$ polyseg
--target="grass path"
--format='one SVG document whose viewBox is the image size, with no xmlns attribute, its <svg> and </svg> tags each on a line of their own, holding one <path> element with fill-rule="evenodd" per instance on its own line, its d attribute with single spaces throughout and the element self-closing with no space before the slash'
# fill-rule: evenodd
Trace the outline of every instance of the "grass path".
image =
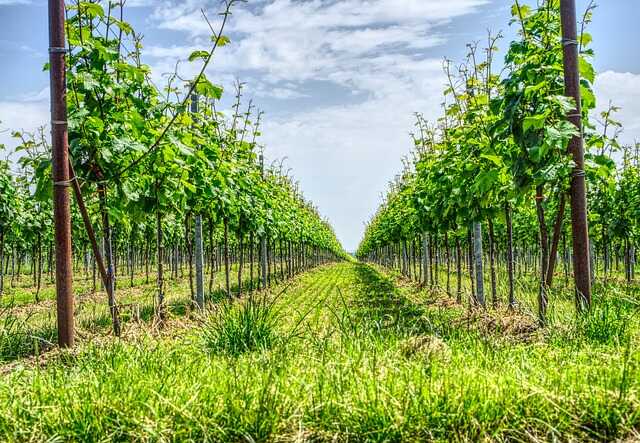
<svg viewBox="0 0 640 443">
<path fill-rule="evenodd" d="M 83 345 L 73 353 L 53 352 L 42 365 L 16 364 L 0 378 L 0 441 L 367 441 L 488 441 L 611 440 L 637 437 L 640 426 L 640 351 L 636 307 L 631 302 L 611 297 L 611 310 L 585 325 L 565 324 L 538 331 L 525 315 L 499 316 L 489 313 L 472 313 L 441 296 L 405 284 L 369 265 L 344 262 L 315 269 L 274 290 L 268 300 L 245 301 L 218 308 L 205 319 L 192 314 L 163 333 L 140 332 L 120 341 L 111 339 Z"/>
</svg>

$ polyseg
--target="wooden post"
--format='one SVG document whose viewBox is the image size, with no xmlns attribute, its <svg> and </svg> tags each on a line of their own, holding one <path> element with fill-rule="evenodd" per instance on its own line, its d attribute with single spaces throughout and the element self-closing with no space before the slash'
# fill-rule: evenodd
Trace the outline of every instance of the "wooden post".
<svg viewBox="0 0 640 443">
<path fill-rule="evenodd" d="M 578 65 L 578 43 L 575 0 L 561 0 L 560 4 L 561 12 L 565 89 L 565 94 L 575 100 L 576 108 L 571 114 L 569 120 L 579 129 L 579 135 L 572 138 L 569 144 L 569 150 L 572 155 L 575 166 L 571 183 L 571 199 L 574 275 L 576 290 L 576 304 L 579 311 L 587 309 L 591 306 L 591 282 L 589 240 L 587 214 L 586 184 L 584 166 L 584 152 L 582 130 L 580 80 Z"/>
</svg>

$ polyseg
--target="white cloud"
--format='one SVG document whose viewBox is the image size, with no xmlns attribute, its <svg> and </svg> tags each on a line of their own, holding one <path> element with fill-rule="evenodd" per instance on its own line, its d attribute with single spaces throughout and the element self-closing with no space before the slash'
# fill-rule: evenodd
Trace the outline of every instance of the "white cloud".
<svg viewBox="0 0 640 443">
<path fill-rule="evenodd" d="M 478 6 L 489 3 L 489 0 L 450 0 L 445 2 L 441 0 L 319 0 L 302 1 L 289 0 L 260 1 L 260 7 L 236 8 L 233 12 L 232 30 L 249 34 L 280 29 L 296 29 L 302 32 L 311 29 L 329 29 L 337 27 L 365 27 L 372 24 L 387 25 L 397 23 L 410 24 L 445 22 L 455 17 L 470 13 Z M 204 27 L 199 8 L 214 9 L 219 6 L 218 2 L 199 0 L 187 0 L 185 1 L 163 1 L 153 14 L 163 28 L 186 31 L 195 34 L 201 32 L 208 34 L 208 27 Z"/>
<path fill-rule="evenodd" d="M 18 102 L 32 102 L 30 103 L 38 102 L 44 106 L 48 105 L 48 101 L 50 100 L 50 91 L 49 87 L 45 87 L 39 91 L 34 91 L 24 94 L 18 97 Z"/>
<path fill-rule="evenodd" d="M 259 83 L 258 88 L 255 89 L 255 95 L 258 97 L 267 97 L 274 98 L 280 100 L 297 99 L 302 98 L 306 98 L 310 97 L 309 95 L 298 91 L 294 88 L 284 87 L 271 87 L 265 84 Z"/>
<path fill-rule="evenodd" d="M 0 0 L 0 6 L 19 5 L 23 5 L 32 4 L 31 0 Z"/>
<path fill-rule="evenodd" d="M 125 6 L 128 7 L 147 7 L 152 6 L 155 4 L 154 0 L 126 0 L 126 2 Z"/>
<path fill-rule="evenodd" d="M 602 111 L 607 109 L 610 101 L 615 106 L 621 107 L 620 112 L 613 118 L 623 123 L 623 131 L 621 135 L 621 141 L 626 144 L 632 144 L 636 141 L 640 142 L 640 74 L 605 71 L 597 76 L 594 87 L 598 101 L 597 111 Z"/>
<path fill-rule="evenodd" d="M 0 101 L 0 144 L 4 144 L 7 148 L 7 151 L 0 151 L 0 158 L 6 158 L 9 152 L 13 152 L 13 148 L 17 145 L 16 139 L 11 136 L 11 131 L 23 131 L 34 132 L 40 127 L 46 125 L 50 118 L 49 112 L 48 89 L 46 99 L 44 97 L 45 92 L 41 91 L 22 97 L 18 100 L 12 101 Z M 11 158 L 16 158 L 15 155 Z"/>
<path fill-rule="evenodd" d="M 403 55 L 409 52 L 419 52 L 442 44 L 446 40 L 434 30 L 453 18 L 470 12 L 489 0 L 452 0 L 445 2 L 438 0 L 315 0 L 309 1 L 269 0 L 250 7 L 236 7 L 226 31 L 232 35 L 233 43 L 221 49 L 214 62 L 212 72 L 233 73 L 240 71 L 257 71 L 263 79 L 273 83 L 283 81 L 305 82 L 309 80 L 332 81 L 360 89 L 358 78 L 366 66 L 374 67 L 371 61 L 383 61 L 376 55 L 380 53 Z M 201 7 L 212 6 L 207 10 L 216 10 L 217 2 L 187 0 L 182 2 L 164 1 L 155 8 L 152 18 L 160 28 L 187 32 L 195 46 L 204 46 L 211 32 L 200 12 Z M 158 58 L 162 67 L 174 66 L 176 58 L 185 58 L 193 48 L 174 46 L 169 48 L 154 48 L 146 54 Z"/>
</svg>

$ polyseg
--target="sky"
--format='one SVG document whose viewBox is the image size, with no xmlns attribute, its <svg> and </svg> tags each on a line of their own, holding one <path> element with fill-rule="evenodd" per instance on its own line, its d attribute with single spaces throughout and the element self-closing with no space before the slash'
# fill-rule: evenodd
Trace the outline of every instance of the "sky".
<svg viewBox="0 0 640 443">
<path fill-rule="evenodd" d="M 261 140 L 268 159 L 284 159 L 284 169 L 291 169 L 307 198 L 311 199 L 333 226 L 347 251 L 355 250 L 364 231 L 364 225 L 377 208 L 390 180 L 402 169 L 401 158 L 410 152 L 416 111 L 432 121 L 439 117 L 445 78 L 442 69 L 442 59 L 463 60 L 466 43 L 486 39 L 487 30 L 503 31 L 505 38 L 499 46 L 504 50 L 517 30 L 509 26 L 511 0 L 249 0 L 235 8 L 225 33 L 233 42 L 218 52 L 207 74 L 210 79 L 225 86 L 227 96 L 233 95 L 233 81 L 245 82 L 245 100 L 252 99 L 265 113 Z M 3 62 L 0 78 L 0 144 L 15 146 L 7 130 L 33 130 L 49 121 L 48 74 L 41 69 L 47 58 L 47 6 L 45 0 L 0 0 L 0 57 Z M 640 0 L 600 0 L 590 30 L 594 38 L 595 66 L 598 73 L 595 88 L 601 110 L 611 101 L 622 109 L 617 118 L 626 126 L 621 141 L 628 143 L 640 138 L 640 63 L 635 46 L 639 39 Z M 157 83 L 162 84 L 162 74 L 173 71 L 176 61 L 186 59 L 193 49 L 207 49 L 210 31 L 201 14 L 203 8 L 216 26 L 220 0 L 128 0 L 124 18 L 144 35 L 143 61 L 151 66 Z M 182 62 L 180 70 L 185 75 L 194 74 L 198 66 Z M 589 1 L 577 0 L 580 12 Z"/>
</svg>

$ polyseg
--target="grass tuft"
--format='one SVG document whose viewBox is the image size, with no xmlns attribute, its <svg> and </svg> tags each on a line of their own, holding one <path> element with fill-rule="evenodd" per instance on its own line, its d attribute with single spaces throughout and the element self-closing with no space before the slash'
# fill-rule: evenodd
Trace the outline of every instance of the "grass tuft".
<svg viewBox="0 0 640 443">
<path fill-rule="evenodd" d="M 239 302 L 226 301 L 220 304 L 214 312 L 207 318 L 201 330 L 205 348 L 213 354 L 222 354 L 234 357 L 251 352 L 270 349 L 278 342 L 279 337 L 276 331 L 278 316 L 275 307 L 275 302 L 269 300 L 265 297 L 252 298 Z"/>
<path fill-rule="evenodd" d="M 589 311 L 582 315 L 577 317 L 576 331 L 584 339 L 592 343 L 604 345 L 624 345 L 630 338 L 630 324 L 634 315 L 637 315 L 639 306 L 623 299 L 607 296 L 596 302 Z"/>
</svg>

